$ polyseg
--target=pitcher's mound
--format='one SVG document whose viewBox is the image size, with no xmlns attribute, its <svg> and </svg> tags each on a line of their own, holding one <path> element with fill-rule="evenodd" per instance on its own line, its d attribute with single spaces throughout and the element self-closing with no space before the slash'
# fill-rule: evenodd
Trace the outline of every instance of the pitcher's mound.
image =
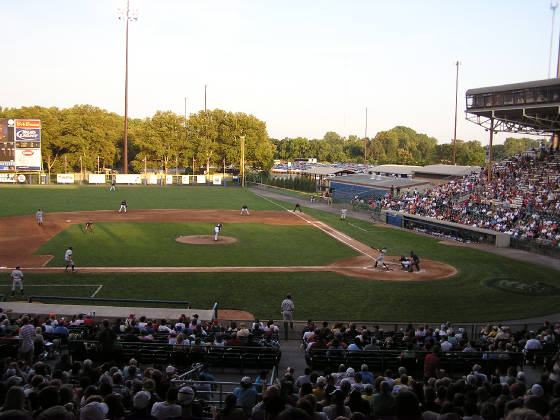
<svg viewBox="0 0 560 420">
<path fill-rule="evenodd" d="M 231 244 L 237 242 L 236 238 L 224 236 L 219 236 L 216 242 L 213 235 L 192 235 L 190 236 L 180 236 L 176 238 L 176 241 L 182 243 L 202 245 L 218 245 Z"/>
</svg>

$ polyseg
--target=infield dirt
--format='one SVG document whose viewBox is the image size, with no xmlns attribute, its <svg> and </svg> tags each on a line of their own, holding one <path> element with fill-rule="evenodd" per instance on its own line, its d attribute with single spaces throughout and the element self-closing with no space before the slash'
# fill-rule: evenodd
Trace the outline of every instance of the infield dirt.
<svg viewBox="0 0 560 420">
<path fill-rule="evenodd" d="M 252 267 L 126 267 L 126 271 L 141 272 L 158 272 L 229 271 L 238 272 L 257 271 L 261 272 L 330 271 L 349 276 L 367 279 L 402 281 L 420 281 L 449 278 L 458 273 L 454 267 L 435 261 L 422 259 L 420 271 L 409 272 L 401 270 L 397 257 L 386 256 L 385 261 L 391 270 L 374 267 L 374 260 L 379 255 L 377 251 L 362 243 L 353 239 L 308 215 L 282 211 L 253 211 L 250 216 L 241 216 L 237 210 L 133 210 L 124 215 L 111 210 L 104 211 L 69 212 L 45 214 L 43 226 L 38 226 L 34 215 L 29 215 L 0 218 L 0 266 L 7 267 L 23 266 L 28 272 L 52 272 L 58 268 L 44 267 L 53 256 L 47 255 L 32 255 L 36 250 L 70 224 L 82 224 L 89 220 L 95 222 L 182 222 L 261 223 L 273 225 L 312 225 L 362 254 L 360 256 L 335 262 L 326 266 Z M 123 271 L 124 267 L 80 267 L 81 272 L 106 272 Z M 220 245 L 212 240 L 209 245 Z M 9 271 L 9 267 L 0 271 Z"/>
</svg>

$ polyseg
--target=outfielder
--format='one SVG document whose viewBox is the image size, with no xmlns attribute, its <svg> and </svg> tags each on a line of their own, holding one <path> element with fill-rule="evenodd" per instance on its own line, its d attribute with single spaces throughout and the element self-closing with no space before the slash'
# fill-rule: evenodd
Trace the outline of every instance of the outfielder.
<svg viewBox="0 0 560 420">
<path fill-rule="evenodd" d="M 386 247 L 381 248 L 383 249 L 378 249 L 376 250 L 380 252 L 380 255 L 376 258 L 375 263 L 375 267 L 379 266 L 377 265 L 379 264 L 383 266 L 386 270 L 389 270 L 389 268 L 384 262 L 385 255 L 387 251 Z"/>
<path fill-rule="evenodd" d="M 38 225 L 41 226 L 43 225 L 43 211 L 41 209 L 38 209 L 37 213 L 36 211 L 36 217 Z"/>
<path fill-rule="evenodd" d="M 248 217 L 250 214 L 248 208 L 248 206 L 244 204 L 242 207 L 240 215 L 246 214 Z"/>
<path fill-rule="evenodd" d="M 68 272 L 68 267 L 70 267 L 71 265 L 72 271 L 73 272 L 75 272 L 75 267 L 74 263 L 72 259 L 73 252 L 71 246 L 66 250 L 64 258 L 66 262 L 65 272 Z"/>
<path fill-rule="evenodd" d="M 347 210 L 346 208 L 342 208 L 341 210 L 341 214 L 340 219 L 342 220 L 346 220 Z"/>
<path fill-rule="evenodd" d="M 112 179 L 110 189 L 110 191 L 116 191 L 115 179 L 113 177 Z"/>
<path fill-rule="evenodd" d="M 16 267 L 11 273 L 12 285 L 12 289 L 11 296 L 14 296 L 15 292 L 16 286 L 19 286 L 21 295 L 22 296 L 24 295 L 23 286 L 23 274 L 20 268 L 20 266 L 16 266 Z"/>
<path fill-rule="evenodd" d="M 120 207 L 118 211 L 118 213 L 124 212 L 125 215 L 127 212 L 127 204 L 126 200 L 123 200 L 121 203 Z"/>
<path fill-rule="evenodd" d="M 221 224 L 223 223 L 218 223 L 214 228 L 215 235 L 214 236 L 214 241 L 217 241 L 218 239 L 219 232 L 221 231 L 223 225 Z"/>
</svg>

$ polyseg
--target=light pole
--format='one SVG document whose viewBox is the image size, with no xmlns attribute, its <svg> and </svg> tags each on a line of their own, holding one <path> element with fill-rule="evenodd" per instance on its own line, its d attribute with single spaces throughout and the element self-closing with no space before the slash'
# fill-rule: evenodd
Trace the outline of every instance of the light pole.
<svg viewBox="0 0 560 420">
<path fill-rule="evenodd" d="M 551 0 L 550 7 L 552 11 L 551 35 L 550 40 L 550 50 L 549 54 L 548 73 L 548 78 L 552 77 L 551 76 L 551 72 L 552 54 L 553 46 L 554 24 L 555 13 L 557 6 L 558 8 L 558 3 L 555 1 Z"/>
<path fill-rule="evenodd" d="M 458 79 L 459 67 L 460 63 L 458 60 L 456 63 L 456 87 L 455 108 L 455 118 L 454 129 L 453 150 L 453 165 L 457 164 L 456 163 L 456 143 L 457 121 L 457 117 L 458 95 Z"/>
<path fill-rule="evenodd" d="M 368 166 L 367 165 L 367 129 L 368 119 L 367 106 L 365 109 L 365 125 L 364 144 L 364 165 Z"/>
<path fill-rule="evenodd" d="M 123 156 L 123 170 L 124 174 L 128 174 L 128 158 L 127 147 L 128 125 L 128 55 L 128 41 L 129 25 L 129 21 L 137 21 L 137 10 L 130 10 L 130 0 L 126 0 L 126 10 L 122 11 L 122 16 L 119 16 L 119 19 L 124 19 L 126 24 L 125 49 L 125 99 L 124 122 Z"/>
<path fill-rule="evenodd" d="M 241 152 L 240 165 L 240 173 L 241 177 L 242 187 L 245 187 L 245 136 L 241 134 L 240 139 Z"/>
</svg>

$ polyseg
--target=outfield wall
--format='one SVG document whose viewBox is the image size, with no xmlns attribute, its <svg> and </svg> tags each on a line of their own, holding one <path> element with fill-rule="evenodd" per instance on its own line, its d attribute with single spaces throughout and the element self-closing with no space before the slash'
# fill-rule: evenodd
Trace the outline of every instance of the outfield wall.
<svg viewBox="0 0 560 420">
<path fill-rule="evenodd" d="M 69 173 L 49 174 L 37 172 L 20 172 L 16 173 L 0 173 L 0 185 L 4 184 L 33 185 L 105 185 L 109 186 L 113 180 L 118 185 L 141 185 L 168 186 L 172 185 L 179 186 L 214 186 L 240 185 L 240 178 L 231 174 L 227 174 L 219 173 L 207 175 L 186 175 L 156 174 L 152 173 L 142 174 L 125 174 Z"/>
</svg>

